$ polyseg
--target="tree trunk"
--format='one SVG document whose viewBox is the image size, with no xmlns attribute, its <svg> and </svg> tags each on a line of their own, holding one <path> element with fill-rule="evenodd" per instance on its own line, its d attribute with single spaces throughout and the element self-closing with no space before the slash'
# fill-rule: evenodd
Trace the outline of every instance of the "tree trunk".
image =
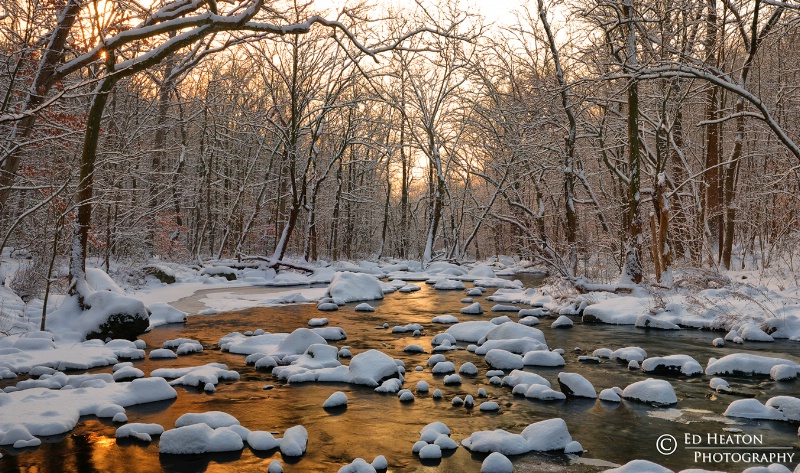
<svg viewBox="0 0 800 473">
<path fill-rule="evenodd" d="M 642 228 L 640 204 L 640 152 L 638 119 L 639 111 L 638 83 L 636 78 L 632 77 L 629 83 L 627 93 L 628 113 L 627 117 L 628 131 L 628 160 L 629 172 L 627 221 L 628 219 L 628 228 L 623 273 L 621 282 L 639 284 L 643 278 L 643 269 L 641 253 L 642 241 Z M 627 60 L 630 67 L 635 68 L 637 64 L 636 53 L 635 25 L 633 5 L 633 0 L 625 0 L 623 10 L 628 23 L 627 34 Z"/>
<path fill-rule="evenodd" d="M 77 214 L 74 226 L 69 269 L 69 294 L 78 296 L 79 303 L 82 307 L 84 298 L 90 293 L 85 276 L 85 265 L 88 247 L 88 239 L 91 228 L 91 220 L 93 189 L 93 181 L 103 112 L 109 96 L 116 80 L 114 76 L 105 76 L 100 82 L 92 101 L 88 116 L 80 165 L 80 177 L 76 194 Z"/>
</svg>

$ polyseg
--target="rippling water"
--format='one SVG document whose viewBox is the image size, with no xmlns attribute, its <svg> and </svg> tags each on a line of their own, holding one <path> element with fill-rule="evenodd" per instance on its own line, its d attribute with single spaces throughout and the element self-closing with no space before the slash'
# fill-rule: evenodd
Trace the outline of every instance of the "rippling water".
<svg viewBox="0 0 800 473">
<path fill-rule="evenodd" d="M 708 377 L 670 378 L 680 401 L 675 409 L 657 409 L 627 401 L 620 404 L 591 401 L 540 402 L 512 396 L 509 388 L 489 385 L 483 359 L 462 349 L 444 355 L 457 366 L 471 360 L 481 371 L 474 377 L 462 376 L 462 386 L 443 386 L 442 377 L 413 368 L 425 364 L 430 354 L 406 354 L 401 350 L 410 343 L 420 344 L 430 353 L 430 338 L 448 327 L 430 323 L 431 317 L 451 312 L 462 321 L 497 317 L 487 310 L 494 304 L 477 297 L 488 312 L 478 317 L 458 314 L 462 291 L 436 291 L 422 283 L 422 290 L 411 294 L 389 294 L 384 300 L 372 303 L 375 313 L 354 312 L 352 303 L 335 312 L 321 314 L 313 304 L 252 309 L 208 316 L 192 316 L 187 324 L 161 327 L 143 336 L 150 351 L 169 339 L 184 337 L 199 340 L 206 350 L 174 360 L 141 360 L 133 364 L 147 373 L 159 367 L 194 366 L 221 361 L 242 374 L 239 382 L 220 383 L 213 394 L 179 386 L 177 400 L 127 408 L 129 422 L 158 423 L 169 429 L 183 413 L 219 410 L 235 415 L 246 428 L 282 434 L 290 426 L 304 424 L 310 436 L 307 454 L 299 459 L 282 458 L 279 451 L 258 452 L 245 448 L 243 452 L 189 456 L 159 455 L 157 444 L 115 440 L 115 423 L 85 417 L 73 432 L 45 440 L 39 448 L 21 451 L 3 450 L 0 472 L 231 472 L 264 472 L 271 459 L 280 459 L 286 472 L 334 472 L 358 456 L 370 461 L 379 454 L 387 457 L 392 472 L 478 472 L 484 455 L 472 455 L 462 447 L 435 464 L 423 464 L 410 451 L 420 428 L 432 421 L 442 421 L 452 429 L 451 437 L 458 441 L 478 430 L 504 429 L 518 433 L 530 423 L 555 417 L 564 418 L 572 435 L 586 450 L 582 458 L 531 453 L 514 459 L 516 471 L 556 471 L 585 472 L 602 471 L 612 462 L 621 464 L 641 457 L 677 470 L 692 467 L 741 472 L 747 465 L 729 463 L 695 464 L 692 450 L 681 448 L 667 457 L 656 452 L 655 439 L 667 432 L 681 439 L 686 434 L 726 433 L 723 429 L 740 429 L 745 433 L 762 435 L 766 447 L 792 447 L 796 463 L 800 458 L 796 424 L 728 419 L 720 416 L 730 402 L 742 396 L 715 394 L 708 387 Z M 262 329 L 272 332 L 289 332 L 322 315 L 347 332 L 349 339 L 335 344 L 349 346 L 354 354 L 373 347 L 405 361 L 407 370 L 405 387 L 413 390 L 419 380 L 428 381 L 431 391 L 441 389 L 445 398 L 436 402 L 429 394 L 418 395 L 414 403 L 401 404 L 395 395 L 377 395 L 370 388 L 333 383 L 283 384 L 245 364 L 243 356 L 220 352 L 215 344 L 229 332 Z M 650 356 L 689 354 L 705 366 L 707 359 L 747 349 L 767 356 L 800 357 L 800 343 L 783 342 L 714 348 L 710 341 L 720 334 L 688 330 L 668 332 L 602 325 L 576 325 L 571 329 L 549 329 L 550 320 L 544 318 L 538 327 L 544 332 L 550 348 L 565 348 L 566 371 L 582 373 L 598 390 L 614 386 L 624 387 L 646 376 L 615 362 L 588 364 L 577 362 L 577 346 L 587 354 L 600 347 L 642 346 Z M 763 379 L 727 378 L 738 391 L 763 401 L 775 395 L 799 395 L 798 382 L 778 383 Z M 482 386 L 491 399 L 501 404 L 500 412 L 491 414 L 451 406 L 450 398 L 475 393 Z M 386 322 L 393 324 L 422 323 L 427 329 L 420 338 L 375 328 Z M 332 414 L 321 407 L 324 400 L 337 389 L 345 392 L 350 400 L 347 409 Z M 202 293 L 175 304 L 184 310 L 197 311 L 202 308 L 197 302 Z M 549 379 L 557 390 L 556 376 L 561 369 L 527 368 Z M 269 290 L 244 287 L 235 291 L 251 294 Z M 111 372 L 109 367 L 92 372 Z"/>
</svg>

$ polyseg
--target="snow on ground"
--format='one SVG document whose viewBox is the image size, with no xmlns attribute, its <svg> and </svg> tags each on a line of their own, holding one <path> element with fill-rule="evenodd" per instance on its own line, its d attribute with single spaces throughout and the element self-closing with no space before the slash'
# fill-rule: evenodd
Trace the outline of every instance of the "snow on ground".
<svg viewBox="0 0 800 473">
<path fill-rule="evenodd" d="M 278 290 L 274 289 L 266 290 L 261 290 L 257 293 L 249 294 L 226 292 L 216 292 L 207 294 L 199 301 L 207 307 L 221 312 L 259 307 L 277 306 L 285 304 L 302 303 L 315 303 L 326 294 L 327 288 L 284 289 Z"/>
<path fill-rule="evenodd" d="M 0 394 L 0 433 L 20 424 L 33 435 L 40 436 L 55 435 L 71 431 L 77 424 L 81 415 L 96 415 L 102 418 L 104 413 L 116 412 L 133 405 L 176 398 L 178 393 L 161 378 L 145 378 L 123 383 L 95 381 L 76 389 L 56 390 L 45 388 L 35 388 Z M 109 409 L 115 406 L 119 409 Z"/>
</svg>

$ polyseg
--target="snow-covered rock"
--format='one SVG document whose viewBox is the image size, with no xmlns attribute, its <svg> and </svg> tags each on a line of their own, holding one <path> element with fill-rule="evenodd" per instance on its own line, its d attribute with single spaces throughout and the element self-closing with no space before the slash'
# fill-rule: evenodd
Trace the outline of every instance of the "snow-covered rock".
<svg viewBox="0 0 800 473">
<path fill-rule="evenodd" d="M 526 398 L 544 401 L 557 401 L 566 399 L 566 395 L 562 392 L 555 391 L 545 385 L 539 384 L 530 384 L 524 392 Z M 521 387 L 525 385 L 517 385 Z"/>
<path fill-rule="evenodd" d="M 150 376 L 154 378 L 163 378 L 174 379 L 169 384 L 175 386 L 175 385 L 196 386 L 203 386 L 208 383 L 215 385 L 221 380 L 234 381 L 239 380 L 240 376 L 238 372 L 227 369 L 227 365 L 216 363 L 210 363 L 205 365 L 185 368 L 160 368 L 151 372 Z"/>
<path fill-rule="evenodd" d="M 562 372 L 558 374 L 558 381 L 562 392 L 569 397 L 580 397 L 593 399 L 597 397 L 595 390 L 592 384 L 581 375 L 577 373 L 572 373 Z"/>
<path fill-rule="evenodd" d="M 358 312 L 374 312 L 375 308 L 371 305 L 365 302 L 355 306 L 354 310 Z"/>
<path fill-rule="evenodd" d="M 645 460 L 633 460 L 617 468 L 607 469 L 602 473 L 674 473 L 673 471 L 652 462 Z"/>
<path fill-rule="evenodd" d="M 334 408 L 347 407 L 348 399 L 345 393 L 341 391 L 336 391 L 328 397 L 326 401 L 323 404 L 323 408 Z"/>
<path fill-rule="evenodd" d="M 486 352 L 485 359 L 486 363 L 493 368 L 506 370 L 511 369 L 520 369 L 524 367 L 523 359 L 522 356 L 500 349 L 493 349 Z"/>
<path fill-rule="evenodd" d="M 616 350 L 612 352 L 610 357 L 611 359 L 627 363 L 631 361 L 636 361 L 639 363 L 643 362 L 647 356 L 646 351 L 639 347 L 624 347 Z"/>
<path fill-rule="evenodd" d="M 628 386 L 623 390 L 622 397 L 628 399 L 650 404 L 657 406 L 666 406 L 676 404 L 677 400 L 674 389 L 668 381 L 649 378 L 645 380 L 636 382 Z"/>
<path fill-rule="evenodd" d="M 464 314 L 473 315 L 479 315 L 483 313 L 483 309 L 479 302 L 475 302 L 467 306 L 460 309 L 460 313 Z"/>
<path fill-rule="evenodd" d="M 134 438 L 141 441 L 150 442 L 153 436 L 159 436 L 164 432 L 164 428 L 158 424 L 134 423 L 128 423 L 117 428 L 115 435 L 116 438 Z"/>
<path fill-rule="evenodd" d="M 555 418 L 534 423 L 525 428 L 521 434 L 514 434 L 500 429 L 492 431 L 481 431 L 475 432 L 461 442 L 464 447 L 475 452 L 497 452 L 507 455 L 519 455 L 533 451 L 542 452 L 563 451 L 572 441 L 565 422 L 559 418 Z"/>
<path fill-rule="evenodd" d="M 202 413 L 188 413 L 184 414 L 177 419 L 175 423 L 175 427 L 182 427 L 190 425 L 203 423 L 214 429 L 221 427 L 230 427 L 234 425 L 239 425 L 240 423 L 235 417 L 227 413 L 219 411 L 210 411 Z"/>
<path fill-rule="evenodd" d="M 779 358 L 768 357 L 746 353 L 734 353 L 723 357 L 708 364 L 705 371 L 706 375 L 723 375 L 746 376 L 761 375 L 768 376 L 773 367 L 779 365 L 788 365 L 795 369 L 800 369 L 800 365 L 790 360 Z"/>
<path fill-rule="evenodd" d="M 282 454 L 288 457 L 295 457 L 302 456 L 306 451 L 308 440 L 308 432 L 303 426 L 299 425 L 290 428 L 285 431 L 284 436 L 281 440 L 280 445 L 280 450 Z"/>
<path fill-rule="evenodd" d="M 535 351 L 528 351 L 523 357 L 523 364 L 526 366 L 536 366 L 553 367 L 564 366 L 565 362 L 563 357 L 559 354 L 554 352 L 543 350 L 537 350 Z"/>
<path fill-rule="evenodd" d="M 676 375 L 693 376 L 703 374 L 703 370 L 700 364 L 693 358 L 687 355 L 671 355 L 663 357 L 653 357 L 645 359 L 641 365 L 641 369 L 646 373 L 664 375 Z"/>
<path fill-rule="evenodd" d="M 434 289 L 441 290 L 463 290 L 466 288 L 463 282 L 457 280 L 445 279 L 439 279 L 434 285 Z"/>
<path fill-rule="evenodd" d="M 758 419 L 779 420 L 784 421 L 788 420 L 786 414 L 780 410 L 771 406 L 764 405 L 756 399 L 739 399 L 732 402 L 727 408 L 723 414 L 728 417 L 734 417 L 752 419 Z"/>
<path fill-rule="evenodd" d="M 161 436 L 159 444 L 159 452 L 165 454 L 196 454 L 242 450 L 244 446 L 242 437 L 228 427 L 220 427 L 215 429 L 204 423 L 199 423 L 176 428 L 165 431 Z"/>
<path fill-rule="evenodd" d="M 551 328 L 570 328 L 574 325 L 572 320 L 568 316 L 562 315 L 551 324 Z"/>
<path fill-rule="evenodd" d="M 328 295 L 338 302 L 340 301 L 346 303 L 351 302 L 376 300 L 383 299 L 383 292 L 379 281 L 373 276 L 365 273 L 339 272 L 332 279 L 328 289 Z"/>
<path fill-rule="evenodd" d="M 460 321 L 454 316 L 449 314 L 444 315 L 436 316 L 432 318 L 431 322 L 441 324 L 455 324 Z"/>
<path fill-rule="evenodd" d="M 765 404 L 765 406 L 777 409 L 783 413 L 788 421 L 793 422 L 800 422 L 800 398 L 789 396 L 777 396 L 769 399 Z"/>
<path fill-rule="evenodd" d="M 481 473 L 514 473 L 514 468 L 512 462 L 504 455 L 498 452 L 494 452 L 485 458 L 481 466 Z"/>
</svg>

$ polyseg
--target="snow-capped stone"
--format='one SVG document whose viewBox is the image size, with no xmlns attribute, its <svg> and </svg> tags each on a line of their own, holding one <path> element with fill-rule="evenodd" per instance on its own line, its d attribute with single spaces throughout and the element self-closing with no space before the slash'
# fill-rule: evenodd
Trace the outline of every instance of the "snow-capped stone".
<svg viewBox="0 0 800 473">
<path fill-rule="evenodd" d="M 533 451 L 543 452 L 554 451 L 563 451 L 572 440 L 565 423 L 560 417 L 531 424 L 523 430 L 521 434 L 513 434 L 504 430 L 484 431 L 475 432 L 461 442 L 464 447 L 475 452 L 499 452 L 505 455 L 518 455 Z"/>
<path fill-rule="evenodd" d="M 386 470 L 388 467 L 388 462 L 386 458 L 382 455 L 378 455 L 371 463 L 372 467 L 376 470 Z"/>
<path fill-rule="evenodd" d="M 561 315 L 551 324 L 551 328 L 570 328 L 574 325 L 571 319 L 565 315 Z"/>
<path fill-rule="evenodd" d="M 410 390 L 406 389 L 403 389 L 398 392 L 398 397 L 400 402 L 412 402 L 416 399 L 414 395 Z"/>
<path fill-rule="evenodd" d="M 416 387 L 416 391 L 419 393 L 427 393 L 429 390 L 429 386 L 427 382 L 423 380 L 422 380 L 417 383 Z"/>
<path fill-rule="evenodd" d="M 779 381 L 787 381 L 796 379 L 798 376 L 798 368 L 788 365 L 784 365 L 782 364 L 773 366 L 770 370 L 770 376 L 772 380 Z"/>
<path fill-rule="evenodd" d="M 540 321 L 537 317 L 533 316 L 527 316 L 522 318 L 517 322 L 523 325 L 529 326 L 533 326 L 537 325 L 541 322 Z"/>
<path fill-rule="evenodd" d="M 332 311 L 336 311 L 340 310 L 338 304 L 331 302 L 324 302 L 318 304 L 317 307 L 318 310 L 323 311 L 331 312 Z"/>
<path fill-rule="evenodd" d="M 480 288 L 475 287 L 470 289 L 466 292 L 467 297 L 468 296 L 473 297 L 479 297 L 483 295 L 483 290 Z"/>
<path fill-rule="evenodd" d="M 440 446 L 433 444 L 427 444 L 419 450 L 419 455 L 420 459 L 438 459 L 442 458 L 442 450 Z"/>
<path fill-rule="evenodd" d="M 741 326 L 738 330 L 740 335 L 742 339 L 747 341 L 764 342 L 773 342 L 774 338 L 766 333 L 757 325 L 752 323 L 748 323 Z"/>
<path fill-rule="evenodd" d="M 677 400 L 674 390 L 671 384 L 668 381 L 650 378 L 636 382 L 628 386 L 623 390 L 622 397 L 628 399 L 650 404 L 657 406 L 664 406 L 676 404 Z"/>
<path fill-rule="evenodd" d="M 35 447 L 41 445 L 41 440 L 31 434 L 27 427 L 22 424 L 9 424 L 5 425 L 0 425 L 0 445 L 10 445 L 14 448 L 18 448 Z"/>
<path fill-rule="evenodd" d="M 433 400 L 434 399 L 437 400 L 442 399 L 443 396 L 441 390 L 439 389 L 435 389 L 432 395 Z"/>
<path fill-rule="evenodd" d="M 614 389 L 608 388 L 602 390 L 599 395 L 599 399 L 602 401 L 613 402 L 621 402 L 621 399 L 617 392 Z"/>
<path fill-rule="evenodd" d="M 161 348 L 159 349 L 155 349 L 150 352 L 149 357 L 151 360 L 158 359 L 175 359 L 178 355 L 170 349 Z"/>
<path fill-rule="evenodd" d="M 337 392 L 332 393 L 323 404 L 323 408 L 332 408 L 347 407 L 348 399 L 345 393 L 340 391 L 335 391 Z"/>
<path fill-rule="evenodd" d="M 408 283 L 400 288 L 397 292 L 404 293 L 409 293 L 418 291 L 422 288 L 419 286 L 414 284 Z"/>
<path fill-rule="evenodd" d="M 479 315 L 483 313 L 483 309 L 480 303 L 476 302 L 460 309 L 460 313 L 464 314 L 473 315 Z"/>
<path fill-rule="evenodd" d="M 491 309 L 492 312 L 515 312 L 519 313 L 520 309 L 520 307 L 514 306 L 513 305 L 495 304 Z"/>
<path fill-rule="evenodd" d="M 628 369 L 631 370 L 638 370 L 640 367 L 639 362 L 638 362 L 635 360 L 630 360 L 630 361 L 628 364 Z"/>
<path fill-rule="evenodd" d="M 495 317 L 490 320 L 493 324 L 498 325 L 509 322 L 513 322 L 512 321 L 507 315 L 505 315 L 501 316 Z"/>
<path fill-rule="evenodd" d="M 680 326 L 666 320 L 657 318 L 649 314 L 643 314 L 636 318 L 634 325 L 639 328 L 669 330 L 681 330 Z"/>
<path fill-rule="evenodd" d="M 190 413 L 184 414 L 177 419 L 175 423 L 175 427 L 181 427 L 190 425 L 203 423 L 215 429 L 221 427 L 229 427 L 233 425 L 239 425 L 240 423 L 234 416 L 220 411 L 209 411 L 202 413 Z"/>
<path fill-rule="evenodd" d="M 197 423 L 176 428 L 165 431 L 161 436 L 159 444 L 159 452 L 166 454 L 196 454 L 242 450 L 244 446 L 242 439 L 237 433 L 226 427 L 213 428 L 205 423 Z"/>
<path fill-rule="evenodd" d="M 645 460 L 633 460 L 617 468 L 605 470 L 603 473 L 674 473 L 673 471 L 652 462 Z"/>
<path fill-rule="evenodd" d="M 725 343 L 724 339 L 720 337 L 716 338 L 712 341 L 712 346 L 717 347 L 724 347 Z"/>
<path fill-rule="evenodd" d="M 455 366 L 452 362 L 446 361 L 440 361 L 435 364 L 432 369 L 432 374 L 446 374 L 455 372 Z"/>
<path fill-rule="evenodd" d="M 161 425 L 157 424 L 133 423 L 128 423 L 130 424 L 123 425 L 117 428 L 115 435 L 116 438 L 134 438 L 141 441 L 150 442 L 153 436 L 161 435 L 164 431 L 164 429 Z"/>
<path fill-rule="evenodd" d="M 721 378 L 712 378 L 709 383 L 710 388 L 718 392 L 730 392 L 731 390 L 729 383 L 725 380 Z"/>
<path fill-rule="evenodd" d="M 355 306 L 354 310 L 358 312 L 374 312 L 375 308 L 371 305 L 365 302 Z"/>
<path fill-rule="evenodd" d="M 439 446 L 443 450 L 454 450 L 458 448 L 458 444 L 446 434 L 439 434 L 433 442 L 433 444 Z"/>
<path fill-rule="evenodd" d="M 463 405 L 464 403 L 463 399 L 457 396 L 451 400 L 452 405 L 458 407 Z"/>
<path fill-rule="evenodd" d="M 145 377 L 143 371 L 132 366 L 125 366 L 118 370 L 113 373 L 113 377 L 115 381 L 122 381 Z"/>
<path fill-rule="evenodd" d="M 478 355 L 486 355 L 490 350 L 497 349 L 503 350 L 520 355 L 533 351 L 538 351 L 547 350 L 547 345 L 538 340 L 527 338 L 517 338 L 513 339 L 507 339 L 487 340 L 473 352 Z"/>
<path fill-rule="evenodd" d="M 787 420 L 791 422 L 800 422 L 800 398 L 789 396 L 777 396 L 769 399 L 765 404 L 768 407 L 774 408 L 780 411 L 785 415 Z"/>
<path fill-rule="evenodd" d="M 553 367 L 564 366 L 565 362 L 562 356 L 557 353 L 543 350 L 528 351 L 523 357 L 523 364 L 526 366 L 536 366 Z"/>
<path fill-rule="evenodd" d="M 786 421 L 787 417 L 785 413 L 776 408 L 770 406 L 766 406 L 756 399 L 741 399 L 733 401 L 728 407 L 723 414 L 728 417 L 734 417 L 752 419 L 762 419 Z"/>
<path fill-rule="evenodd" d="M 308 321 L 308 325 L 312 327 L 322 327 L 328 325 L 330 319 L 322 317 L 324 318 L 313 318 Z"/>
<path fill-rule="evenodd" d="M 616 360 L 623 362 L 630 362 L 632 359 L 640 363 L 647 357 L 646 351 L 639 347 L 626 347 L 615 350 L 611 354 L 611 359 Z"/>
<path fill-rule="evenodd" d="M 283 468 L 281 464 L 278 460 L 272 460 L 268 466 L 267 473 L 283 473 Z"/>
<path fill-rule="evenodd" d="M 346 303 L 350 302 L 369 301 L 383 299 L 383 291 L 380 282 L 372 275 L 364 273 L 355 273 L 347 271 L 343 272 L 337 272 L 332 279 L 328 289 L 328 295 L 338 302 L 342 302 Z"/>
<path fill-rule="evenodd" d="M 201 366 L 182 368 L 162 368 L 154 370 L 150 373 L 150 377 L 168 378 L 173 379 L 169 384 L 174 386 L 178 385 L 193 386 L 198 387 L 210 383 L 214 385 L 218 384 L 220 380 L 237 381 L 241 377 L 237 371 L 228 370 L 226 365 L 217 363 L 210 363 Z"/>
<path fill-rule="evenodd" d="M 491 401 L 488 401 L 481 403 L 479 407 L 480 410 L 486 412 L 495 412 L 499 410 L 499 406 L 497 402 Z"/>
<path fill-rule="evenodd" d="M 280 440 L 275 438 L 270 432 L 261 431 L 246 432 L 246 441 L 251 448 L 255 450 L 271 450 L 279 447 L 281 442 Z M 234 430 L 234 427 L 230 428 Z"/>
<path fill-rule="evenodd" d="M 607 348 L 599 348 L 595 350 L 594 350 L 592 354 L 592 356 L 598 357 L 599 358 L 610 359 L 613 353 L 613 351 Z"/>
<path fill-rule="evenodd" d="M 338 473 L 376 473 L 376 468 L 372 465 L 368 463 L 364 459 L 360 458 L 355 458 L 353 462 L 347 465 L 342 466 L 338 471 Z"/>
<path fill-rule="evenodd" d="M 289 457 L 295 457 L 302 456 L 306 451 L 308 439 L 308 434 L 306 430 L 303 426 L 298 425 L 290 428 L 285 431 L 284 436 L 280 441 L 280 450 L 283 455 Z"/>
<path fill-rule="evenodd" d="M 445 324 L 454 324 L 459 322 L 457 318 L 455 316 L 448 314 L 443 315 L 437 316 L 432 318 L 432 323 Z"/>
<path fill-rule="evenodd" d="M 680 374 L 686 376 L 703 375 L 703 370 L 700 364 L 693 358 L 687 355 L 670 355 L 663 357 L 653 357 L 645 359 L 641 365 L 641 369 L 646 373 L 665 375 L 675 375 Z"/>
<path fill-rule="evenodd" d="M 531 384 L 525 389 L 524 394 L 526 398 L 539 400 L 542 401 L 554 401 L 567 399 L 564 393 L 553 390 L 547 386 L 540 384 Z M 521 386 L 527 386 L 525 385 L 519 385 L 514 388 Z"/>
<path fill-rule="evenodd" d="M 502 383 L 503 385 L 507 385 L 513 388 L 515 386 L 519 384 L 528 384 L 526 385 L 539 384 L 544 385 L 549 388 L 551 387 L 550 382 L 546 379 L 539 375 L 534 373 L 517 370 L 513 370 L 509 375 L 503 378 Z"/>
<path fill-rule="evenodd" d="M 462 383 L 461 377 L 457 374 L 449 374 L 451 375 L 446 375 L 443 381 L 444 385 L 457 385 Z"/>
<path fill-rule="evenodd" d="M 467 288 L 465 286 L 462 281 L 446 279 L 441 279 L 434 284 L 434 289 L 441 290 L 463 290 Z"/>
<path fill-rule="evenodd" d="M 769 375 L 772 368 L 778 365 L 788 365 L 794 368 L 795 370 L 800 369 L 800 365 L 792 361 L 785 359 L 768 357 L 746 353 L 734 353 L 723 357 L 708 364 L 705 371 L 706 375 L 732 375 L 736 376 Z"/>
<path fill-rule="evenodd" d="M 595 390 L 592 384 L 582 376 L 580 374 L 574 373 L 562 372 L 558 374 L 558 381 L 562 392 L 568 397 L 583 397 L 593 399 L 597 397 Z"/>
<path fill-rule="evenodd" d="M 412 447 L 412 453 L 417 454 L 419 453 L 422 448 L 428 445 L 428 442 L 422 440 L 418 440 L 420 441 L 415 442 Z"/>
<path fill-rule="evenodd" d="M 498 452 L 494 452 L 485 458 L 481 466 L 481 473 L 514 473 L 513 463 L 504 455 Z"/>
<path fill-rule="evenodd" d="M 472 362 L 466 362 L 460 366 L 457 373 L 465 375 L 473 376 L 478 374 L 478 369 Z"/>
<path fill-rule="evenodd" d="M 524 367 L 523 359 L 522 356 L 500 349 L 493 349 L 486 352 L 485 359 L 486 363 L 493 368 L 498 369 L 520 369 Z"/>
<path fill-rule="evenodd" d="M 406 353 L 425 353 L 425 351 L 423 347 L 417 344 L 412 344 L 405 347 L 404 347 L 403 351 Z"/>
</svg>

